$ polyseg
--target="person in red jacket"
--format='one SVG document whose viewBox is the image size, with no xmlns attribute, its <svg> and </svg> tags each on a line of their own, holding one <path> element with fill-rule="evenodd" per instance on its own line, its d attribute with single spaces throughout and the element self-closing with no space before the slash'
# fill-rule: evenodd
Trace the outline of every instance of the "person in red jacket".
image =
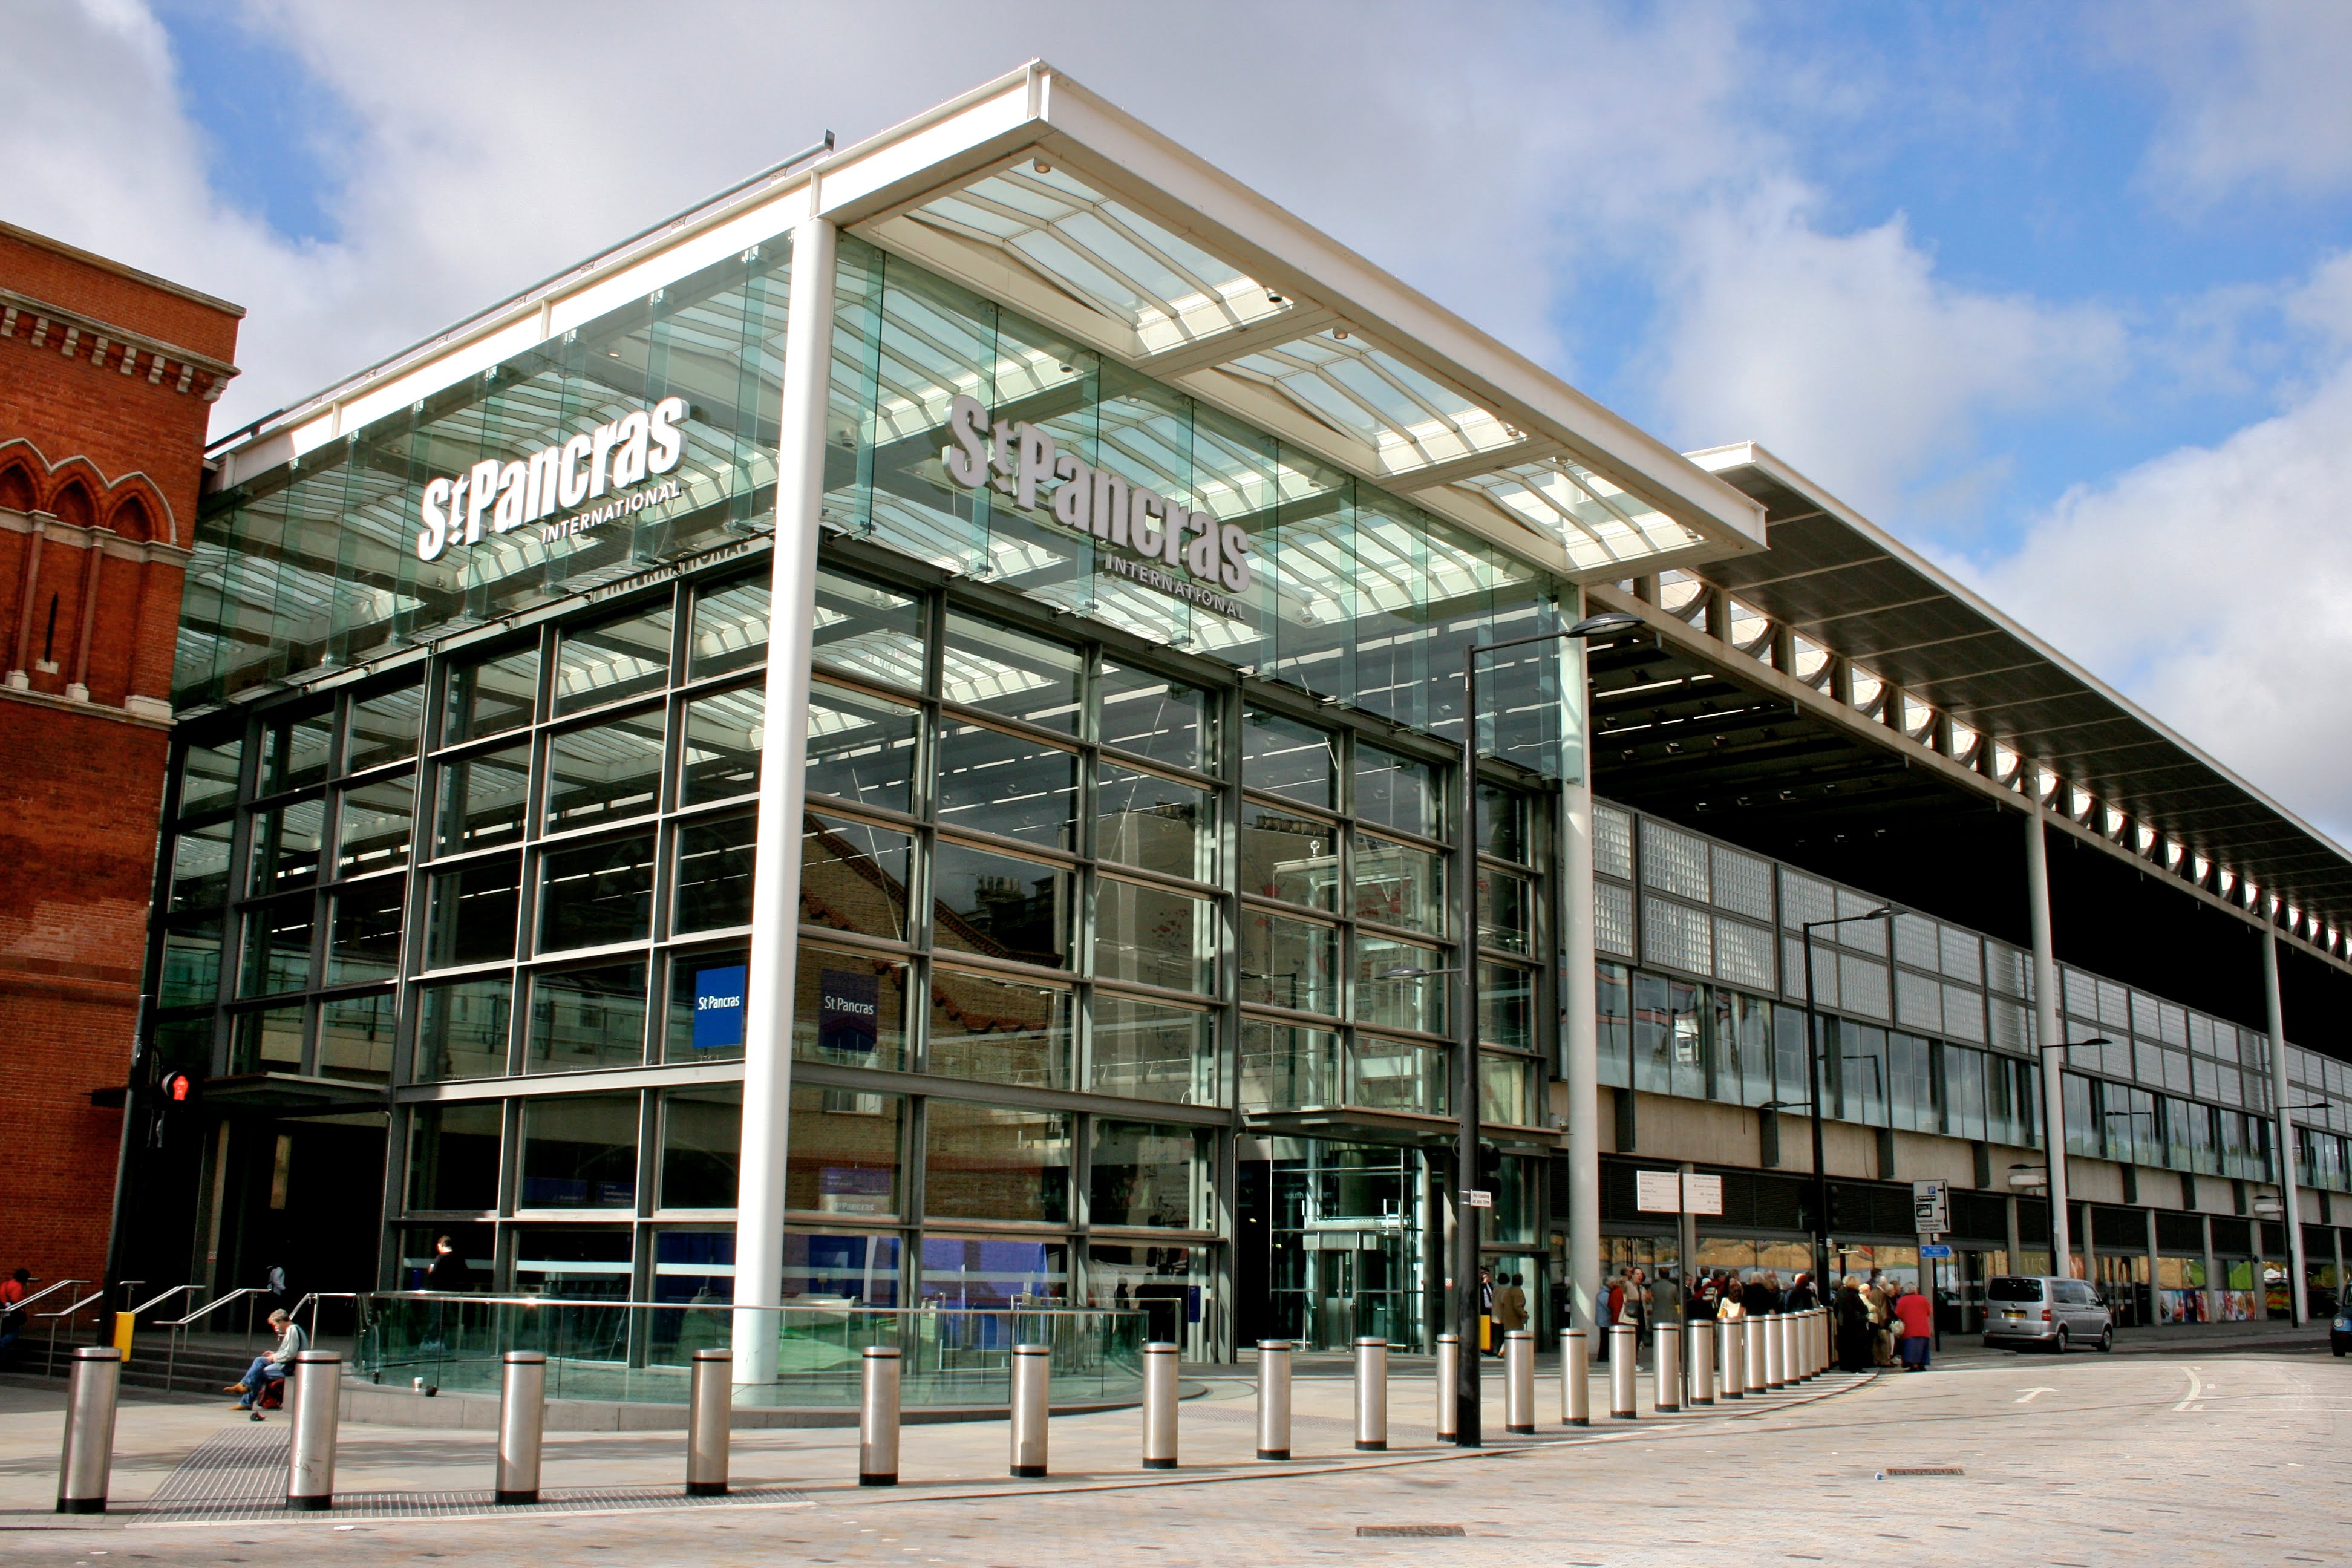
<svg viewBox="0 0 2352 1568">
<path fill-rule="evenodd" d="M 1902 1361 L 1906 1372 L 1925 1370 L 1928 1363 L 1933 1328 L 1932 1304 L 1913 1284 L 1897 1298 L 1893 1310 L 1902 1327 Z"/>
</svg>

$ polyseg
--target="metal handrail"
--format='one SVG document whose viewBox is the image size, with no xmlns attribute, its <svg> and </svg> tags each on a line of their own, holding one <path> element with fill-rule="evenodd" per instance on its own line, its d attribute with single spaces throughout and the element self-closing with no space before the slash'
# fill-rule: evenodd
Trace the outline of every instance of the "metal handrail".
<svg viewBox="0 0 2352 1568">
<path fill-rule="evenodd" d="M 192 1283 L 171 1288 L 136 1307 L 125 1309 L 133 1319 L 174 1295 L 198 1290 L 200 1287 Z"/>
<path fill-rule="evenodd" d="M 311 1325 L 307 1334 L 315 1349 L 318 1331 L 319 1303 L 325 1300 L 359 1300 L 362 1292 L 320 1292 L 313 1291 L 307 1294 L 296 1302 L 289 1316 L 298 1323 L 304 1306 L 311 1309 Z"/>
<path fill-rule="evenodd" d="M 761 1308 L 747 1308 L 732 1302 L 631 1301 L 592 1298 L 575 1299 L 537 1295 L 498 1296 L 459 1291 L 378 1291 L 350 1293 L 379 1300 L 446 1301 L 492 1305 L 708 1311 L 770 1310 L 854 1312 L 869 1315 L 901 1315 L 948 1310 L 979 1313 L 1135 1315 L 1138 1310 L 1073 1305 L 1035 1306 L 1020 1305 L 954 1307 L 936 1299 L 916 1306 L 891 1308 L 788 1301 Z"/>
<path fill-rule="evenodd" d="M 74 1286 L 91 1284 L 90 1280 L 79 1279 L 68 1279 L 46 1286 L 42 1289 L 26 1296 L 0 1310 L 14 1311 L 22 1311 L 46 1297 Z"/>
<path fill-rule="evenodd" d="M 47 1318 L 51 1322 L 45 1362 L 44 1377 L 54 1375 L 54 1354 L 58 1331 L 60 1325 L 59 1320 L 70 1320 L 85 1309 L 103 1300 L 108 1292 L 102 1285 L 98 1289 L 64 1308 L 53 1312 L 34 1314 L 37 1318 Z M 91 1283 L 86 1280 L 76 1283 Z"/>
<path fill-rule="evenodd" d="M 175 1385 L 177 1351 L 183 1343 L 188 1324 L 206 1317 L 218 1308 L 241 1297 L 248 1298 L 246 1330 L 246 1351 L 250 1352 L 252 1335 L 252 1302 L 250 1298 L 269 1294 L 265 1288 L 245 1287 L 226 1292 L 180 1319 L 168 1321 L 160 1326 L 171 1331 L 166 1367 L 166 1392 L 172 1391 Z"/>
</svg>

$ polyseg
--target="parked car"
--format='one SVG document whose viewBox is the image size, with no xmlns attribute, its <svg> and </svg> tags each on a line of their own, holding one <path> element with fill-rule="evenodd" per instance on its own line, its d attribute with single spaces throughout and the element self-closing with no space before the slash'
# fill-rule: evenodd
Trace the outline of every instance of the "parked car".
<svg viewBox="0 0 2352 1568">
<path fill-rule="evenodd" d="M 2095 1344 L 2101 1352 L 2113 1352 L 2114 1328 L 2112 1312 L 2085 1281 L 2054 1277 L 2001 1276 L 1991 1279 L 1986 1286 L 1986 1325 L 1982 1340 L 1989 1348 L 2041 1349 L 2062 1354 L 2075 1344 Z"/>
</svg>

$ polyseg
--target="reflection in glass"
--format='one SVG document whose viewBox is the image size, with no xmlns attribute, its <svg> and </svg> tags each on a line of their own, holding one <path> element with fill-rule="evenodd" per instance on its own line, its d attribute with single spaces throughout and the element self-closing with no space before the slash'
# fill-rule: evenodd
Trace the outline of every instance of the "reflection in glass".
<svg viewBox="0 0 2352 1568">
<path fill-rule="evenodd" d="M 317 1072 L 320 1077 L 381 1084 L 388 1082 L 392 1072 L 397 995 L 389 990 L 358 995 L 331 998 L 321 1004 Z"/>
<path fill-rule="evenodd" d="M 238 989 L 240 997 L 302 988 L 310 983 L 313 900 L 304 897 L 247 910 L 243 916 L 243 961 Z"/>
<path fill-rule="evenodd" d="M 315 882 L 320 868 L 325 806 L 322 799 L 313 798 L 257 814 L 253 819 L 248 892 L 257 895 Z"/>
<path fill-rule="evenodd" d="M 1216 1104 L 1215 1016 L 1198 1009 L 1175 1006 L 1097 990 L 1094 1000 L 1088 1087 L 1096 1093 L 1177 1103 Z"/>
<path fill-rule="evenodd" d="M 530 747 L 523 743 L 441 765 L 436 848 L 442 855 L 520 840 L 523 830 L 529 784 Z"/>
<path fill-rule="evenodd" d="M 1527 795 L 1484 784 L 1480 787 L 1480 853 L 1518 864 L 1531 864 L 1529 822 L 1530 804 Z"/>
<path fill-rule="evenodd" d="M 794 1057 L 798 1059 L 886 1070 L 903 1070 L 909 1066 L 907 1027 L 910 965 L 904 960 L 803 942 L 798 950 L 793 1031 Z"/>
<path fill-rule="evenodd" d="M 167 908 L 171 912 L 215 909 L 226 900 L 230 889 L 228 875 L 233 822 L 224 819 L 206 826 L 181 832 L 173 839 L 172 877 Z"/>
<path fill-rule="evenodd" d="M 664 752 L 664 712 L 658 708 L 602 724 L 557 734 L 549 742 L 545 808 L 547 831 L 559 832 L 647 815 L 658 806 Z"/>
<path fill-rule="evenodd" d="M 645 939 L 650 933 L 655 837 L 649 832 L 593 845 L 547 851 L 541 858 L 538 905 L 538 951 L 545 952 Z M 688 896 L 682 870 L 680 892 L 681 906 Z"/>
<path fill-rule="evenodd" d="M 1514 965 L 1481 963 L 1479 978 L 1479 1040 L 1486 1046 L 1527 1050 L 1534 1048 L 1535 970 Z"/>
<path fill-rule="evenodd" d="M 1360 831 L 1356 837 L 1354 869 L 1350 881 L 1352 909 L 1356 918 L 1438 936 L 1446 934 L 1446 889 L 1443 858 L 1437 852 L 1426 851 Z"/>
<path fill-rule="evenodd" d="M 520 885 L 520 858 L 508 854 L 432 877 L 425 964 L 429 969 L 513 958 L 515 948 Z"/>
<path fill-rule="evenodd" d="M 1246 1017 L 1243 1020 L 1240 1061 L 1240 1100 L 1244 1110 L 1281 1110 L 1322 1108 L 1340 1102 L 1339 1037 L 1334 1033 L 1272 1020 Z"/>
<path fill-rule="evenodd" d="M 998 1310 L 1040 1304 L 1060 1304 L 1068 1290 L 1068 1247 L 1061 1242 L 1034 1240 L 1021 1237 L 955 1237 L 925 1233 L 920 1244 L 920 1300 L 926 1304 L 951 1310 Z"/>
<path fill-rule="evenodd" d="M 593 1228 L 569 1225 L 562 1227 L 532 1226 L 514 1228 L 513 1290 L 570 1300 L 625 1300 L 631 1291 L 633 1238 L 628 1228 Z M 628 1200 L 614 1198 L 604 1201 L 616 1206 Z M 576 1206 L 561 1202 L 540 1206 Z"/>
<path fill-rule="evenodd" d="M 912 812 L 917 743 L 922 728 L 920 710 L 818 682 L 812 687 L 806 755 L 806 787 L 809 793 L 903 812 Z"/>
<path fill-rule="evenodd" d="M 1240 1000 L 1332 1016 L 1339 1012 L 1339 933 L 1336 928 L 1281 916 L 1254 908 L 1244 908 L 1240 920 Z"/>
<path fill-rule="evenodd" d="M 950 721 L 943 723 L 940 745 L 938 809 L 940 825 L 1019 838 L 1047 848 L 1073 850 L 1077 794 L 1077 759 L 1073 752 L 987 727 Z"/>
<path fill-rule="evenodd" d="M 1379 1110 L 1432 1115 L 1447 1115 L 1451 1105 L 1450 1080 L 1452 1052 L 1444 1048 L 1359 1033 L 1349 1051 L 1348 1103 Z"/>
<path fill-rule="evenodd" d="M 752 794 L 757 792 L 760 771 L 760 747 L 763 731 L 764 690 L 749 685 L 698 699 L 686 707 L 677 805 L 684 806 Z"/>
<path fill-rule="evenodd" d="M 974 1104 L 936 1098 L 929 1101 L 926 1119 L 925 1185 L 927 1213 L 944 1216 L 1060 1223 L 1068 1219 L 1073 1117 L 1069 1113 Z M 930 1244 L 926 1242 L 926 1290 L 930 1289 Z"/>
<path fill-rule="evenodd" d="M 1097 977 L 1206 994 L 1214 987 L 1216 912 L 1213 900 L 1103 876 L 1097 880 L 1094 971 Z"/>
<path fill-rule="evenodd" d="M 635 1203 L 639 1096 L 629 1094 L 576 1094 L 521 1101 L 522 1149 L 517 1206 L 522 1209 L 561 1207 L 627 1207 Z"/>
<path fill-rule="evenodd" d="M 192 1005 L 209 1005 L 216 999 L 221 979 L 223 920 L 217 913 L 202 920 L 177 924 L 164 934 L 159 1005 L 166 1007 Z"/>
<path fill-rule="evenodd" d="M 415 822 L 415 774 L 405 771 L 396 775 L 346 791 L 341 794 L 335 875 L 341 879 L 407 865 Z"/>
<path fill-rule="evenodd" d="M 1699 987 L 1638 971 L 1633 974 L 1632 1014 L 1633 1088 L 1651 1092 L 1704 1099 L 1706 1076 L 1698 1009 Z"/>
<path fill-rule="evenodd" d="M 1094 1121 L 1088 1168 L 1088 1222 L 1095 1226 L 1147 1226 L 1185 1229 L 1208 1227 L 1213 1223 L 1211 1184 L 1213 1133 L 1208 1129 L 1126 1121 L 1099 1117 Z"/>
<path fill-rule="evenodd" d="M 591 626 L 562 631 L 558 645 L 553 710 L 560 715 L 658 689 L 667 683 L 673 622 L 672 611 L 666 604 L 645 613 Z"/>
<path fill-rule="evenodd" d="M 804 816 L 801 901 L 803 924 L 901 940 L 908 936 L 908 879 L 913 840 L 906 834 L 845 819 L 822 817 L 812 812 Z"/>
<path fill-rule="evenodd" d="M 1097 686 L 1100 714 L 1098 735 L 1103 744 L 1153 761 L 1202 773 L 1221 773 L 1215 741 L 1214 710 L 1208 691 L 1153 673 L 1106 660 L 1101 667 Z"/>
<path fill-rule="evenodd" d="M 765 660 L 769 624 L 770 590 L 765 581 L 752 579 L 701 589 L 696 596 L 688 671 L 690 679 L 761 665 Z"/>
<path fill-rule="evenodd" d="M 1081 661 L 1076 649 L 976 617 L 950 611 L 941 695 L 948 701 L 1057 730 L 1075 731 L 1076 725 L 1076 690 Z"/>
<path fill-rule="evenodd" d="M 1244 783 L 1246 788 L 1283 795 L 1326 810 L 1336 807 L 1337 738 L 1328 732 L 1264 710 L 1251 710 L 1244 713 L 1242 734 Z"/>
<path fill-rule="evenodd" d="M 422 685 L 411 685 L 352 701 L 349 715 L 343 771 L 351 773 L 415 757 L 420 740 L 424 710 L 424 690 Z"/>
<path fill-rule="evenodd" d="M 525 1072 L 561 1071 L 638 1065 L 643 1060 L 646 997 L 646 971 L 642 960 L 625 963 L 535 974 L 530 982 L 531 1022 L 524 1064 Z"/>
<path fill-rule="evenodd" d="M 1209 791 L 1106 762 L 1098 764 L 1096 798 L 1096 854 L 1099 858 L 1201 882 L 1216 881 L 1216 797 Z"/>
<path fill-rule="evenodd" d="M 936 966 L 932 974 L 928 1071 L 937 1074 L 1058 1090 L 1072 1087 L 1073 999 L 1066 988 L 1002 980 L 975 973 Z"/>
<path fill-rule="evenodd" d="M 339 889 L 332 897 L 327 984 L 331 985 L 393 977 L 398 973 L 405 889 L 404 878 L 392 877 L 358 883 Z"/>
<path fill-rule="evenodd" d="M 1290 814 L 1251 802 L 1244 802 L 1239 836 L 1240 891 L 1325 910 L 1337 910 L 1339 868 L 1338 851 L 1339 829 L 1331 824 Z"/>
<path fill-rule="evenodd" d="M 232 1073 L 295 1072 L 300 1071 L 305 1009 L 299 1005 L 237 1014 L 232 1018 Z"/>
<path fill-rule="evenodd" d="M 506 1076 L 512 985 L 509 976 L 500 975 L 419 988 L 420 1006 L 411 1079 L 418 1082 Z"/>
<path fill-rule="evenodd" d="M 1427 838 L 1444 837 L 1442 787 L 1437 767 L 1360 742 L 1355 751 L 1354 781 L 1354 812 L 1361 820 Z"/>
<path fill-rule="evenodd" d="M 1486 1122 L 1524 1126 L 1538 1125 L 1537 1066 L 1531 1059 L 1485 1054 L 1479 1059 L 1481 1091 L 1480 1118 Z"/>
<path fill-rule="evenodd" d="M 503 1107 L 499 1100 L 419 1104 L 410 1111 L 407 1204 L 409 1211 L 488 1213 L 498 1210 Z"/>
<path fill-rule="evenodd" d="M 1484 866 L 1479 868 L 1481 917 L 1479 941 L 1485 946 L 1521 953 L 1532 952 L 1534 908 L 1531 883 L 1525 878 Z"/>
<path fill-rule="evenodd" d="M 1448 1032 L 1448 999 L 1453 987 L 1451 955 L 1440 950 L 1360 934 L 1356 942 L 1356 1016 L 1359 1022 L 1441 1035 Z M 1399 969 L 1413 972 L 1407 975 L 1394 975 Z"/>
<path fill-rule="evenodd" d="M 835 571 L 820 570 L 816 590 L 816 625 L 814 638 L 815 663 L 910 690 L 922 690 L 924 681 L 923 605 L 915 597 Z"/>
<path fill-rule="evenodd" d="M 535 714 L 539 657 L 536 646 L 454 668 L 448 674 L 442 744 L 452 744 L 509 731 L 530 723 Z"/>
<path fill-rule="evenodd" d="M 739 1193 L 741 1090 L 740 1085 L 665 1089 L 661 1097 L 661 1159 L 656 1204 L 663 1209 L 734 1209 Z"/>
<path fill-rule="evenodd" d="M 243 741 L 232 739 L 209 747 L 190 746 L 184 752 L 180 776 L 179 814 L 184 817 L 236 801 L 243 751 Z"/>
<path fill-rule="evenodd" d="M 322 713 L 307 718 L 277 721 L 264 725 L 262 762 L 257 794 L 265 796 L 316 784 L 325 778 L 332 737 L 331 716 Z"/>
<path fill-rule="evenodd" d="M 982 953 L 1056 968 L 1068 966 L 1073 874 L 1066 868 L 966 847 L 942 837 L 935 845 L 933 858 L 934 941 L 937 948 Z"/>
<path fill-rule="evenodd" d="M 745 815 L 698 821 L 682 826 L 677 832 L 673 926 L 678 931 L 723 929 L 750 923 L 752 879 L 755 866 L 756 819 Z"/>
<path fill-rule="evenodd" d="M 844 1216 L 890 1217 L 901 1212 L 900 1140 L 908 1100 L 898 1094 L 858 1092 L 797 1085 L 793 1089 L 788 1154 L 786 1207 Z"/>
</svg>

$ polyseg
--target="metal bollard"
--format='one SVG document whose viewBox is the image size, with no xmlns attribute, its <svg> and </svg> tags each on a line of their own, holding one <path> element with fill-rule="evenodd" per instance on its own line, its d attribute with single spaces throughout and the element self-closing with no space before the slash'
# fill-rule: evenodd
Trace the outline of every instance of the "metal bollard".
<svg viewBox="0 0 2352 1568">
<path fill-rule="evenodd" d="M 1586 1331 L 1580 1329 L 1569 1329 L 1561 1331 L 1561 1419 L 1564 1425 L 1590 1426 L 1590 1342 Z"/>
<path fill-rule="evenodd" d="M 1360 1337 L 1355 1341 L 1355 1447 L 1358 1451 L 1382 1451 L 1387 1447 L 1387 1415 L 1388 1345 L 1384 1338 Z"/>
<path fill-rule="evenodd" d="M 1702 1321 L 1692 1324 L 1690 1330 L 1690 1380 L 1689 1403 L 1694 1405 L 1712 1406 L 1716 1401 L 1715 1375 L 1717 1334 L 1715 1322 Z"/>
<path fill-rule="evenodd" d="M 1818 1374 L 1821 1369 L 1818 1350 L 1818 1333 L 1820 1309 L 1808 1309 L 1804 1315 L 1802 1345 L 1803 1352 L 1803 1374 L 1806 1381 L 1810 1381 Z"/>
<path fill-rule="evenodd" d="M 334 1461 L 339 1417 L 340 1355 L 334 1352 L 306 1351 L 296 1353 L 289 1370 L 283 1399 L 291 1415 L 287 1505 L 290 1510 L 322 1510 L 332 1507 Z"/>
<path fill-rule="evenodd" d="M 1744 1389 L 1747 1394 L 1759 1394 L 1767 1391 L 1764 1318 L 1760 1315 L 1744 1318 L 1741 1321 L 1744 1344 Z"/>
<path fill-rule="evenodd" d="M 71 1363 L 56 1512 L 62 1513 L 100 1513 L 107 1508 L 118 1394 L 122 1363 L 121 1350 L 110 1345 L 77 1347 Z"/>
<path fill-rule="evenodd" d="M 1142 1468 L 1171 1469 L 1178 1468 L 1178 1417 L 1177 1409 L 1179 1347 L 1172 1342 L 1152 1342 L 1143 1348 Z"/>
<path fill-rule="evenodd" d="M 1505 1332 L 1505 1378 L 1506 1431 L 1517 1435 L 1533 1435 L 1536 1430 L 1534 1375 L 1534 1333 L 1526 1330 L 1511 1330 Z"/>
<path fill-rule="evenodd" d="M 721 1496 L 729 1491 L 730 1424 L 732 1390 L 730 1351 L 723 1349 L 698 1349 L 693 1354 L 690 1370 L 686 1489 L 688 1496 Z"/>
<path fill-rule="evenodd" d="M 1744 1324 L 1739 1319 L 1721 1319 L 1716 1324 L 1723 1398 L 1729 1400 L 1743 1400 L 1745 1394 L 1745 1347 Z"/>
<path fill-rule="evenodd" d="M 1610 1395 L 1612 1418 L 1636 1419 L 1636 1359 L 1638 1349 L 1636 1331 L 1633 1325 L 1621 1323 L 1610 1326 Z"/>
<path fill-rule="evenodd" d="M 1037 1343 L 1013 1346 L 1011 1376 L 1011 1475 L 1016 1479 L 1039 1479 L 1048 1474 L 1047 1426 L 1050 1383 L 1050 1347 Z"/>
<path fill-rule="evenodd" d="M 1654 1409 L 1661 1413 L 1680 1411 L 1682 1403 L 1681 1373 L 1683 1360 L 1683 1325 L 1672 1322 L 1661 1322 L 1656 1325 L 1654 1374 Z"/>
<path fill-rule="evenodd" d="M 1784 1320 L 1781 1313 L 1766 1313 L 1761 1321 L 1763 1326 L 1765 1381 L 1768 1390 L 1776 1390 L 1786 1386 Z"/>
<path fill-rule="evenodd" d="M 1788 1344 L 1784 1354 L 1785 1382 L 1792 1386 L 1801 1383 L 1810 1374 L 1804 1360 L 1803 1341 L 1806 1321 L 1805 1313 L 1790 1314 L 1783 1326 Z"/>
<path fill-rule="evenodd" d="M 501 1505 L 535 1503 L 539 1497 L 544 1424 L 545 1355 L 536 1351 L 513 1350 L 504 1352 L 498 1449 L 495 1501 Z"/>
<path fill-rule="evenodd" d="M 1258 1400 L 1258 1458 L 1262 1460 L 1287 1460 L 1291 1455 L 1292 1361 L 1293 1344 L 1286 1341 L 1261 1341 L 1258 1346 L 1260 1376 Z"/>
<path fill-rule="evenodd" d="M 1458 1334 L 1446 1333 L 1438 1335 L 1435 1363 L 1435 1438 L 1441 1442 L 1452 1442 L 1458 1436 L 1460 1338 Z"/>
<path fill-rule="evenodd" d="M 901 1380 L 900 1351 L 896 1347 L 869 1346 L 863 1350 L 859 1448 L 859 1485 L 864 1486 L 895 1486 L 898 1479 Z"/>
</svg>

